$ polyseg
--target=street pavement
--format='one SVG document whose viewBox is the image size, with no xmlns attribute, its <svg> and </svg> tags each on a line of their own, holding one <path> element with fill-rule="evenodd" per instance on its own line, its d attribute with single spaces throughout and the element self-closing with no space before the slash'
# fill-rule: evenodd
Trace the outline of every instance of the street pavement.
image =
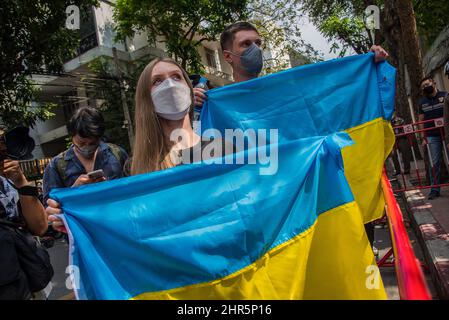
<svg viewBox="0 0 449 320">
<path fill-rule="evenodd" d="M 433 200 L 429 201 L 432 207 L 432 212 L 434 217 L 438 222 L 447 234 L 449 234 L 449 187 L 443 187 L 441 190 L 441 196 Z"/>
<path fill-rule="evenodd" d="M 378 249 L 379 253 L 377 258 L 379 260 L 389 251 L 392 246 L 390 232 L 387 224 L 375 225 L 375 237 L 374 246 Z M 389 300 L 400 300 L 400 297 L 397 282 L 396 272 L 394 267 L 382 267 L 380 270 L 382 278 L 387 294 Z M 423 251 L 418 241 L 415 233 L 409 221 L 405 205 L 403 200 L 401 197 L 397 197 L 398 203 L 404 216 L 405 225 L 415 254 L 418 260 L 424 262 Z M 430 274 L 426 268 L 423 268 L 424 274 L 433 300 L 434 299 L 438 299 L 438 297 L 433 283 Z"/>
<path fill-rule="evenodd" d="M 419 240 L 423 247 L 424 255 L 440 298 L 443 299 L 449 299 L 449 187 L 445 186 L 441 187 L 441 196 L 432 200 L 427 199 L 430 189 L 424 189 L 420 190 L 415 188 L 422 186 L 426 186 L 428 183 L 425 178 L 425 166 L 423 161 L 420 160 L 415 163 L 415 170 L 411 170 L 410 174 L 397 176 L 397 180 L 394 182 L 401 191 L 405 187 L 410 190 L 404 192 L 403 196 L 406 201 L 409 216 Z M 442 183 L 448 183 L 447 175 L 442 174 Z M 421 178 L 421 182 L 418 176 L 418 172 Z"/>
<path fill-rule="evenodd" d="M 51 287 L 52 287 L 51 291 L 48 297 L 49 300 L 66 299 L 68 295 L 73 292 L 66 287 L 66 281 L 68 277 L 68 273 L 66 273 L 66 269 L 68 265 L 68 249 L 69 247 L 67 243 L 64 239 L 60 239 L 55 241 L 55 245 L 53 247 L 48 249 L 50 256 L 51 262 L 53 266 L 54 272 L 54 276 L 51 282 L 52 283 Z"/>
</svg>

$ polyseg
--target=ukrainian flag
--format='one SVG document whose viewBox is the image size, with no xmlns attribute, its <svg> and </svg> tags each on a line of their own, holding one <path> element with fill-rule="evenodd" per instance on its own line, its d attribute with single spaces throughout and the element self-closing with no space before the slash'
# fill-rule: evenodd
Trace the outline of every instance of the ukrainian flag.
<svg viewBox="0 0 449 320">
<path fill-rule="evenodd" d="M 374 299 L 385 298 L 385 293 L 363 225 L 360 213 L 344 174 L 340 149 L 352 143 L 346 132 L 322 137 L 312 137 L 279 144 L 278 171 L 273 175 L 260 175 L 261 164 L 212 164 L 199 163 L 177 167 L 162 171 L 71 189 L 60 189 L 53 192 L 51 197 L 61 202 L 70 236 L 70 263 L 78 267 L 80 276 L 76 293 L 78 299 Z M 234 163 L 241 157 L 250 158 L 252 152 L 261 152 L 258 148 L 232 155 Z"/>
<path fill-rule="evenodd" d="M 216 127 L 224 133 L 226 129 L 278 129 L 279 140 L 269 145 L 227 156 L 233 164 L 212 164 L 198 163 L 78 188 L 54 190 L 50 196 L 61 203 L 70 236 L 70 263 L 78 268 L 75 273 L 76 296 L 80 299 L 385 299 L 386 295 L 363 224 L 379 216 L 383 201 L 379 187 L 381 168 L 393 141 L 388 121 L 393 110 L 395 70 L 386 63 L 374 64 L 372 55 L 368 54 L 312 65 L 209 91 L 209 99 L 202 116 L 203 130 Z M 266 163 L 244 164 L 236 160 L 253 158 L 254 153 L 266 154 L 274 144 L 278 147 L 277 171 L 271 175 L 260 175 Z"/>
<path fill-rule="evenodd" d="M 255 129 L 253 130 L 274 128 L 279 130 L 279 141 L 288 141 L 306 137 L 321 136 L 343 131 L 348 133 L 356 144 L 343 150 L 343 156 L 346 176 L 356 200 L 361 209 L 365 223 L 381 218 L 383 214 L 385 205 L 381 189 L 381 177 L 383 165 L 394 144 L 394 135 L 390 122 L 394 108 L 396 70 L 386 62 L 374 63 L 374 53 L 369 53 L 305 66 L 209 91 L 207 101 L 201 115 L 201 129 L 207 134 L 207 129 L 214 128 L 223 132 L 228 128 Z"/>
</svg>

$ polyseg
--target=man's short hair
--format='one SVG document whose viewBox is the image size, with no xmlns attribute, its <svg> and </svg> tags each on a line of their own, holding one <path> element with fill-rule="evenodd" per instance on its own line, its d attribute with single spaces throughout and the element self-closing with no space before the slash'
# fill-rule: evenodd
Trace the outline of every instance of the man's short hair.
<svg viewBox="0 0 449 320">
<path fill-rule="evenodd" d="M 222 33 L 221 34 L 220 39 L 220 43 L 222 50 L 227 50 L 231 47 L 233 42 L 235 38 L 235 34 L 240 31 L 254 31 L 258 33 L 259 33 L 257 29 L 251 23 L 247 22 L 237 22 L 226 27 Z"/>
<path fill-rule="evenodd" d="M 430 81 L 435 82 L 432 76 L 426 76 L 428 77 L 423 78 L 420 83 L 421 86 L 422 84 L 422 83 L 428 80 L 432 80 Z"/>
<path fill-rule="evenodd" d="M 77 109 L 69 121 L 67 126 L 69 134 L 73 137 L 73 136 L 78 135 L 84 138 L 99 138 L 103 137 L 105 130 L 105 122 L 103 117 L 100 111 L 94 108 L 88 107 L 82 107 Z"/>
</svg>

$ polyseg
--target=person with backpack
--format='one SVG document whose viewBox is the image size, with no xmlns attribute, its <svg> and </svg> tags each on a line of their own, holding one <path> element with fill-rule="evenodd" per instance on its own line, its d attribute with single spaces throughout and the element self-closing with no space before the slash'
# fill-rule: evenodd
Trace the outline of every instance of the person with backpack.
<svg viewBox="0 0 449 320">
<path fill-rule="evenodd" d="M 124 149 L 116 145 L 102 141 L 105 130 L 105 121 L 100 111 L 94 108 L 88 107 L 83 107 L 76 110 L 69 122 L 67 126 L 69 134 L 72 139 L 72 145 L 65 151 L 53 158 L 47 166 L 44 172 L 43 183 L 43 195 L 44 205 L 48 206 L 49 196 L 52 189 L 57 188 L 61 188 L 74 187 L 123 177 L 123 168 L 128 156 Z M 59 221 L 53 221 L 54 217 L 50 216 L 48 220 L 52 221 L 52 226 L 61 230 L 62 223 Z"/>
<path fill-rule="evenodd" d="M 20 168 L 18 160 L 0 159 L 0 300 L 28 300 L 33 298 L 33 294 L 45 288 L 51 280 L 53 273 L 48 253 L 35 240 L 33 236 L 41 236 L 46 232 L 48 225 L 46 213 L 38 197 L 38 192 L 36 187 L 30 185 Z"/>
</svg>

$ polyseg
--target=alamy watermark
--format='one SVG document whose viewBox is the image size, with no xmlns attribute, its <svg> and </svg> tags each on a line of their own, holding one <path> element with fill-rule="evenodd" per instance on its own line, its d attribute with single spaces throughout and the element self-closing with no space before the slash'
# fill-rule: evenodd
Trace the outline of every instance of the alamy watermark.
<svg viewBox="0 0 449 320">
<path fill-rule="evenodd" d="M 376 29 L 377 30 L 381 29 L 380 28 L 380 9 L 378 6 L 374 5 L 369 5 L 365 10 L 365 22 L 367 29 L 372 30 Z"/>
<path fill-rule="evenodd" d="M 365 282 L 365 285 L 368 290 L 375 290 L 380 289 L 381 279 L 380 271 L 377 265 L 370 265 L 366 267 L 365 273 L 368 274 L 368 275 Z"/>
<path fill-rule="evenodd" d="M 278 129 L 249 129 L 245 130 L 239 129 L 225 129 L 224 134 L 220 131 L 216 129 L 207 129 L 202 133 L 201 137 L 200 146 L 189 149 L 184 149 L 181 156 L 174 153 L 171 154 L 171 161 L 176 165 L 182 163 L 197 162 L 201 161 L 207 164 L 259 164 L 259 171 L 260 175 L 273 175 L 277 173 L 279 156 L 278 145 L 279 140 L 278 133 Z M 171 141 L 180 143 L 187 142 L 189 138 L 189 134 L 187 130 L 181 128 L 173 130 L 170 136 Z M 198 122 L 194 125 L 201 130 L 201 124 Z M 204 148 L 200 147 L 203 143 L 208 143 Z M 213 139 L 211 143 L 207 142 Z M 248 152 L 244 153 L 245 149 Z"/>
<path fill-rule="evenodd" d="M 375 40 L 375 30 L 379 30 L 380 28 L 380 9 L 378 6 L 374 5 L 370 5 L 365 9 L 364 14 L 364 20 L 366 28 L 370 34 L 373 40 L 374 38 Z"/>
<path fill-rule="evenodd" d="M 80 288 L 80 274 L 79 267 L 75 265 L 68 265 L 65 272 L 68 276 L 66 279 L 65 284 L 67 289 L 72 290 L 79 290 Z"/>
<path fill-rule="evenodd" d="M 66 9 L 67 19 L 66 17 L 66 22 L 65 24 L 67 29 L 72 30 L 79 30 L 80 28 L 80 10 L 78 6 L 74 5 L 69 5 Z"/>
</svg>

